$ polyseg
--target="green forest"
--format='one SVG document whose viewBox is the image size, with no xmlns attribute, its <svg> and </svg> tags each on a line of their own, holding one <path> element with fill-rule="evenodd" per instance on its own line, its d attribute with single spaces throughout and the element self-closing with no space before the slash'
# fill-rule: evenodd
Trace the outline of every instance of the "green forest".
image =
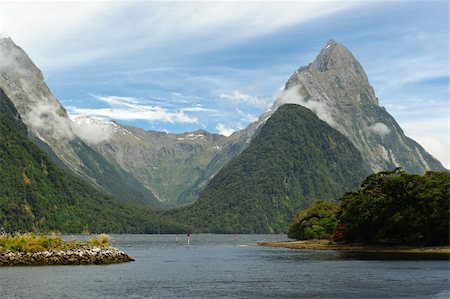
<svg viewBox="0 0 450 299">
<path fill-rule="evenodd" d="M 186 227 L 157 215 L 147 207 L 136 205 L 115 199 L 101 191 L 91 186 L 86 182 L 79 178 L 64 172 L 50 160 L 46 154 L 42 151 L 27 138 L 27 130 L 15 108 L 4 92 L 0 88 L 0 226 L 5 232 L 24 231 L 46 232 L 54 230 L 66 233 L 79 233 L 85 230 L 95 233 L 103 232 L 116 233 L 154 233 L 187 231 Z"/>
<path fill-rule="evenodd" d="M 228 164 L 208 183 L 197 202 L 190 206 L 172 211 L 168 211 L 164 214 L 177 220 L 185 222 L 203 232 L 224 233 L 285 233 L 290 221 L 297 210 L 308 206 L 314 199 L 323 199 L 336 200 L 346 192 L 358 186 L 359 182 L 371 172 L 356 148 L 345 136 L 322 121 L 310 109 L 297 105 L 289 104 L 282 106 L 270 117 L 250 144 L 242 153 Z"/>
<path fill-rule="evenodd" d="M 327 238 L 331 237 L 333 241 L 351 243 L 374 244 L 430 245 L 449 245 L 449 223 L 450 173 L 429 171 L 422 175 L 410 174 L 398 168 L 392 171 L 384 171 L 370 175 L 363 181 L 358 190 L 347 193 L 340 198 L 338 207 L 330 203 L 320 202 L 313 204 L 310 208 L 300 211 L 294 218 L 289 231 L 289 238 L 302 240 L 307 239 Z M 333 228 L 332 223 L 336 223 Z"/>
</svg>

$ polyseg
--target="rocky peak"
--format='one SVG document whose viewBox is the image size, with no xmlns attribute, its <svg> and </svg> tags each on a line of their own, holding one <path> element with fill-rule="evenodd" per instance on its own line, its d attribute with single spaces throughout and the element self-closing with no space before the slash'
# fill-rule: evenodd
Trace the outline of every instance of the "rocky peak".
<svg viewBox="0 0 450 299">
<path fill-rule="evenodd" d="M 375 95 L 374 91 L 362 66 L 350 51 L 341 44 L 331 39 L 321 50 L 313 62 L 307 66 L 299 68 L 291 77 L 286 84 L 286 89 L 296 86 L 304 85 L 303 96 L 310 97 L 314 92 L 307 89 L 316 78 L 321 82 L 320 86 L 314 86 L 313 90 L 321 89 L 325 91 L 333 90 L 338 92 L 343 102 L 339 103 L 335 102 L 336 98 L 329 100 L 333 103 L 327 103 L 333 105 L 374 105 L 378 106 L 378 100 Z"/>
<path fill-rule="evenodd" d="M 338 43 L 331 39 L 321 50 L 320 52 L 308 69 L 320 72 L 336 71 L 341 68 L 347 68 L 345 69 L 351 68 L 360 73 L 365 74 L 362 67 L 350 51 L 342 45 Z"/>
<path fill-rule="evenodd" d="M 18 46 L 14 42 L 10 37 L 0 38 L 0 85 L 14 104 L 27 126 L 35 131 L 38 136 L 53 135 L 52 137 L 70 137 L 73 135 L 70 128 L 66 111 L 55 97 L 51 93 L 45 82 L 44 78 L 41 72 L 26 53 Z M 62 131 L 54 127 L 63 126 Z"/>
<path fill-rule="evenodd" d="M 320 118 L 349 138 L 358 149 L 374 171 L 394 168 L 400 166 L 410 172 L 421 173 L 428 169 L 439 170 L 443 169 L 442 165 L 432 157 L 418 144 L 406 137 L 394 118 L 378 105 L 378 100 L 365 72 L 359 62 L 347 48 L 331 39 L 321 50 L 313 62 L 308 65 L 297 70 L 290 78 L 286 84 L 285 90 L 275 104 L 279 106 L 288 103 L 293 103 L 301 105 L 311 110 Z"/>
</svg>

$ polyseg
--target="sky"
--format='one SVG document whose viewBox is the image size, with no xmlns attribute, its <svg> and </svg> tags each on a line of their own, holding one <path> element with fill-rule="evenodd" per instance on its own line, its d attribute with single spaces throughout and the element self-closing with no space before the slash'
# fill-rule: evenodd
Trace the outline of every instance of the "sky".
<svg viewBox="0 0 450 299">
<path fill-rule="evenodd" d="M 311 62 L 329 39 L 333 39 L 347 47 L 363 65 L 380 103 L 395 118 L 407 135 L 417 141 L 450 169 L 449 48 L 449 1 L 401 1 L 276 1 L 270 2 L 244 1 L 191 1 L 122 1 L 42 2 L 0 1 L 0 35 L 9 36 L 24 49 L 41 70 L 52 92 L 63 104 L 71 117 L 89 115 L 151 130 L 179 133 L 201 129 L 226 135 L 244 128 L 270 107 L 280 89 L 298 68 Z"/>
</svg>

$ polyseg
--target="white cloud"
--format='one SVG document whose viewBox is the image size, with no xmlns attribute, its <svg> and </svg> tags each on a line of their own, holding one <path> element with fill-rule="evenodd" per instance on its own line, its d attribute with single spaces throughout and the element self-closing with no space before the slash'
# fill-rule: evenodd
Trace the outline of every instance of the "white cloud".
<svg viewBox="0 0 450 299">
<path fill-rule="evenodd" d="M 103 59 L 144 49 L 161 53 L 161 48 L 168 55 L 175 53 L 182 55 L 201 52 L 219 48 L 250 38 L 256 37 L 298 24 L 357 5 L 351 2 L 334 2 L 332 6 L 325 2 L 272 2 L 262 5 L 258 2 L 182 2 L 124 1 L 42 2 L 0 1 L 0 32 L 4 31 L 29 52 L 36 62 L 44 68 L 61 68 L 74 66 L 99 59 Z"/>
<path fill-rule="evenodd" d="M 259 118 L 254 115 L 247 113 L 244 112 L 238 108 L 236 108 L 236 110 L 241 117 L 241 122 L 242 120 L 245 124 L 254 122 L 258 120 L 258 119 Z"/>
<path fill-rule="evenodd" d="M 227 136 L 227 137 L 234 133 L 236 130 L 232 128 L 228 127 L 224 124 L 222 123 L 218 123 L 216 127 L 216 129 L 220 135 Z"/>
<path fill-rule="evenodd" d="M 274 104 L 274 108 L 271 110 L 274 111 L 279 107 L 284 104 L 295 104 L 303 106 L 309 109 L 315 113 L 317 117 L 331 126 L 336 128 L 336 123 L 332 115 L 332 111 L 330 107 L 325 103 L 317 101 L 313 99 L 305 100 L 303 96 L 300 95 L 298 86 L 294 86 L 286 90 L 279 91 L 276 102 Z"/>
<path fill-rule="evenodd" d="M 135 120 L 160 121 L 170 123 L 197 123 L 198 121 L 196 117 L 189 116 L 181 110 L 179 111 L 170 111 L 161 107 L 146 105 L 140 99 L 132 97 L 106 96 L 91 95 L 95 98 L 100 101 L 107 103 L 111 107 L 107 108 L 88 108 L 68 107 L 68 113 L 73 117 L 79 116 L 79 115 L 121 120 Z"/>
<path fill-rule="evenodd" d="M 109 140 L 112 136 L 114 132 L 114 126 L 111 122 L 107 121 L 99 120 L 88 117 L 77 117 L 73 119 L 73 128 L 76 134 L 86 142 L 92 144 L 97 144 L 101 142 Z"/>
<path fill-rule="evenodd" d="M 261 108 L 265 109 L 269 108 L 272 103 L 272 100 L 268 98 L 253 96 L 246 94 L 243 93 L 237 90 L 229 94 L 223 94 L 223 93 L 219 95 L 220 99 L 226 100 L 231 102 L 235 104 L 241 104 L 241 103 L 256 107 L 257 108 Z"/>
<path fill-rule="evenodd" d="M 75 135 L 72 129 L 70 120 L 65 117 L 58 102 L 48 101 L 44 100 L 36 102 L 30 106 L 30 111 L 25 115 L 24 119 L 26 123 L 31 125 L 31 126 L 41 137 L 48 136 L 57 139 L 73 139 Z"/>
<path fill-rule="evenodd" d="M 390 133 L 390 129 L 384 123 L 378 122 L 373 125 L 369 127 L 369 131 L 370 130 L 374 133 L 382 137 L 383 137 Z"/>
</svg>

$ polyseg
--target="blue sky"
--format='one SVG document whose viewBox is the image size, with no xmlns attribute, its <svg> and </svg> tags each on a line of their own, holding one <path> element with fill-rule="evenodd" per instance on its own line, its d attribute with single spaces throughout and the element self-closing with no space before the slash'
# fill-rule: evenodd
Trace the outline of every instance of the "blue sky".
<svg viewBox="0 0 450 299">
<path fill-rule="evenodd" d="M 449 167 L 449 5 L 448 1 L 344 1 L 238 2 L 155 2 L 151 1 L 127 2 L 37 2 L 0 2 L 0 31 L 10 35 L 30 56 L 43 72 L 49 86 L 72 116 L 87 114 L 145 128 L 179 133 L 200 128 L 225 134 L 244 128 L 270 106 L 279 90 L 296 69 L 311 62 L 328 40 L 333 39 L 345 45 L 364 66 L 381 104 L 394 116 L 406 133 Z"/>
</svg>

